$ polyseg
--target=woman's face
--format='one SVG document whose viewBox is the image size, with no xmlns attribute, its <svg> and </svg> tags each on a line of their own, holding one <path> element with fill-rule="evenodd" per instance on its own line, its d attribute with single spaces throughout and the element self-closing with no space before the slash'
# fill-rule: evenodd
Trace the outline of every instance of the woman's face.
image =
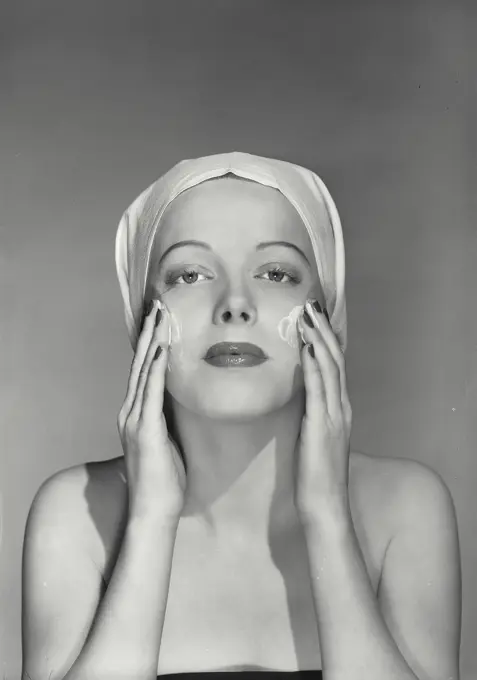
<svg viewBox="0 0 477 680">
<path fill-rule="evenodd" d="M 242 420 L 260 416 L 281 408 L 304 388 L 296 329 L 296 314 L 309 296 L 324 302 L 309 236 L 297 212 L 279 191 L 253 182 L 236 179 L 219 179 L 205 182 L 186 191 L 172 202 L 165 213 L 151 253 L 146 298 L 160 297 L 170 312 L 173 331 L 166 387 L 174 399 L 188 409 L 212 418 Z M 231 343 L 252 343 L 263 351 L 267 359 L 255 365 L 247 365 L 252 359 L 237 360 L 239 365 L 223 366 L 220 359 L 207 360 L 208 349 L 220 342 Z"/>
</svg>

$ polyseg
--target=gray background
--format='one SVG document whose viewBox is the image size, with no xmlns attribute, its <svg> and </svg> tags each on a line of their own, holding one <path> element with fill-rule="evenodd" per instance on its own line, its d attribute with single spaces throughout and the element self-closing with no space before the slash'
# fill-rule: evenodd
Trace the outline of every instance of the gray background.
<svg viewBox="0 0 477 680">
<path fill-rule="evenodd" d="M 0 558 L 0 672 L 10 680 L 20 673 L 20 564 L 24 525 L 29 505 L 41 481 L 57 470 L 83 461 L 113 457 L 121 453 L 115 419 L 123 398 L 131 358 L 113 260 L 115 229 L 121 213 L 137 194 L 179 159 L 234 149 L 283 158 L 308 166 L 323 176 L 336 200 L 343 219 L 347 249 L 349 328 L 348 376 L 354 411 L 353 447 L 373 454 L 412 457 L 433 467 L 444 477 L 454 496 L 460 528 L 464 579 L 462 680 L 476 678 L 475 632 L 477 628 L 477 502 L 477 443 L 475 183 L 475 7 L 452 1 L 342 2 L 245 0 L 144 2 L 17 2 L 0 6 L 1 157 L 0 161 L 1 279 L 1 430 L 0 479 L 4 534 Z"/>
</svg>

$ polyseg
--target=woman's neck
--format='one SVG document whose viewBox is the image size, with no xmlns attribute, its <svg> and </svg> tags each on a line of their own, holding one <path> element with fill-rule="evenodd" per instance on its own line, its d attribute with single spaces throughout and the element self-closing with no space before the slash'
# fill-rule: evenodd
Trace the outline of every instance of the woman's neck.
<svg viewBox="0 0 477 680">
<path fill-rule="evenodd" d="M 293 514 L 294 462 L 296 445 L 299 436 L 304 406 L 303 396 L 299 394 L 282 409 L 246 422 L 235 422 L 215 420 L 190 412 L 175 401 L 173 405 L 175 437 L 187 464 L 187 491 L 184 515 L 203 515 L 218 531 L 222 526 L 229 530 L 234 523 L 240 530 L 267 528 L 275 523 L 279 525 Z"/>
</svg>

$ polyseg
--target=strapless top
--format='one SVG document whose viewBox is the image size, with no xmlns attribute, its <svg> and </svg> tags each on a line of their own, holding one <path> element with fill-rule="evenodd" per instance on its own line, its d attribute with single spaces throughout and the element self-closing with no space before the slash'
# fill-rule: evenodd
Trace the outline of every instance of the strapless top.
<svg viewBox="0 0 477 680">
<path fill-rule="evenodd" d="M 244 671 L 223 671 L 201 672 L 193 672 L 170 674 L 166 674 L 157 676 L 157 680 L 231 680 L 230 675 L 240 676 L 240 680 L 284 680 L 285 677 L 293 678 L 293 680 L 322 680 L 322 670 L 316 670 L 287 671 L 251 670 L 246 670 Z"/>
</svg>

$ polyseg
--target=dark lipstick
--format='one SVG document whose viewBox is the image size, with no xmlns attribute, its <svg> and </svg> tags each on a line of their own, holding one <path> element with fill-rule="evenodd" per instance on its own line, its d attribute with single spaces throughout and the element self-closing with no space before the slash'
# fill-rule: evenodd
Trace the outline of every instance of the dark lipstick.
<svg viewBox="0 0 477 680">
<path fill-rule="evenodd" d="M 254 344 L 243 342 L 220 342 L 210 347 L 203 359 L 212 366 L 221 367 L 250 367 L 258 365 L 264 362 L 268 358 L 261 348 Z"/>
</svg>

